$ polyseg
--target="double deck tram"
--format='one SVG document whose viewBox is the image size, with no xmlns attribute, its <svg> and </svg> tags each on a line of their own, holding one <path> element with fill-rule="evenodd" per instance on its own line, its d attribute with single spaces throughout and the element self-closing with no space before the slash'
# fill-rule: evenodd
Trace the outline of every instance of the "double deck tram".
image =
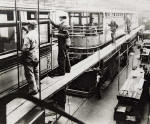
<svg viewBox="0 0 150 124">
<path fill-rule="evenodd" d="M 120 37 L 125 35 L 127 32 L 127 27 L 126 20 L 128 17 L 131 22 L 131 30 L 132 30 L 138 27 L 138 16 L 135 12 L 131 12 L 117 11 L 118 10 L 112 11 L 108 11 L 107 9 L 105 10 L 99 10 L 95 11 L 93 10 L 89 11 L 85 10 L 69 10 L 69 20 L 71 27 L 70 31 L 70 35 L 72 40 L 72 43 L 70 49 L 70 55 L 72 55 L 72 59 L 75 58 L 82 59 L 82 56 L 83 58 L 85 54 L 88 55 L 92 54 L 92 53 L 98 49 L 102 48 L 110 44 L 111 40 L 111 30 L 109 25 L 111 22 L 111 20 L 113 20 L 117 23 L 118 27 L 115 35 L 116 39 Z M 93 24 L 91 25 L 90 23 L 93 18 Z"/>
</svg>

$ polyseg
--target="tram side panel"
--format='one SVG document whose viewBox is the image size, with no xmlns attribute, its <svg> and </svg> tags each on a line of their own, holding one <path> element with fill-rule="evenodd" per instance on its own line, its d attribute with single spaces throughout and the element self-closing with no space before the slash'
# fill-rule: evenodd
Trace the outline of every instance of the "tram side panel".
<svg viewBox="0 0 150 124">
<path fill-rule="evenodd" d="M 0 29 L 1 43 L 3 43 L 1 46 L 0 52 L 0 56 L 1 62 L 0 61 L 1 66 L 0 71 L 0 87 L 1 85 L 0 91 L 1 93 L 9 89 L 10 90 L 15 89 L 18 87 L 18 83 L 21 87 L 22 86 L 26 84 L 26 81 L 24 75 L 24 70 L 23 65 L 19 64 L 17 66 L 17 62 L 19 55 L 17 58 L 17 35 L 19 35 L 19 33 L 18 31 L 16 36 L 15 31 L 16 33 L 16 27 L 15 19 L 14 15 L 13 15 L 13 19 L 11 23 L 10 22 L 7 18 L 9 16 L 7 13 L 7 11 L 3 12 L 4 11 L 0 11 L 4 15 L 6 15 L 6 20 L 3 21 L 0 25 L 1 25 Z M 55 45 L 51 46 L 51 43 L 48 41 L 49 37 L 48 31 L 49 29 L 48 22 L 44 23 L 42 23 L 40 27 L 41 29 L 40 35 L 41 41 L 40 55 L 41 55 L 40 59 L 41 73 L 45 73 L 57 67 L 57 54 L 58 52 L 57 45 Z M 8 41 L 10 42 L 5 42 L 5 40 L 7 41 L 12 33 L 12 32 L 14 33 L 13 40 Z M 27 16 L 27 12 L 25 10 L 24 12 L 19 12 L 22 14 L 26 14 Z M 3 34 L 6 38 L 7 39 L 2 40 L 2 38 Z M 27 21 L 25 22 L 29 21 L 24 19 L 21 21 Z M 12 11 L 11 10 L 12 14 L 14 14 L 14 11 Z M 9 11 L 8 9 L 8 13 L 10 13 L 10 9 Z M 50 60 L 54 60 L 53 62 Z M 4 25 L 3 27 L 1 26 Z M 13 28 L 12 26 L 13 24 Z M 18 80 L 19 78 L 19 82 Z"/>
<path fill-rule="evenodd" d="M 118 54 L 119 56 L 118 52 L 120 51 L 112 51 L 112 53 L 107 56 L 107 57 L 102 60 L 103 62 L 102 67 L 99 68 L 101 68 L 104 79 L 104 83 L 106 81 L 110 81 L 111 82 L 114 78 L 118 72 L 119 70 L 118 69 L 119 59 Z"/>
</svg>

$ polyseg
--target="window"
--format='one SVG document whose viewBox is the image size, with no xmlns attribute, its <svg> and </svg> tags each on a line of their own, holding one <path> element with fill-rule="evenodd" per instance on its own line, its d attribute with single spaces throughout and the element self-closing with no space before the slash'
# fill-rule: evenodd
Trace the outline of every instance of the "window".
<svg viewBox="0 0 150 124">
<path fill-rule="evenodd" d="M 36 12 L 27 12 L 27 20 L 31 20 L 36 19 Z"/>
<path fill-rule="evenodd" d="M 101 25 L 103 22 L 103 13 L 100 13 L 100 21 L 99 19 Z"/>
<path fill-rule="evenodd" d="M 89 18 L 82 17 L 82 21 L 81 19 L 82 25 L 90 24 L 89 23 Z"/>
<path fill-rule="evenodd" d="M 72 17 L 71 20 L 71 25 L 79 25 L 79 17 Z"/>
<path fill-rule="evenodd" d="M 9 10 L 0 10 L 0 18 L 1 22 L 12 21 L 14 20 L 14 16 L 13 11 Z"/>
<path fill-rule="evenodd" d="M 49 42 L 48 39 L 48 23 L 43 23 L 45 24 L 40 24 L 40 43 L 42 44 L 48 42 Z"/>
<path fill-rule="evenodd" d="M 16 42 L 15 33 L 16 27 L 14 26 L 11 25 L 13 24 L 6 24 L 9 26 L 5 27 L 0 27 L 0 54 L 3 53 L 17 49 L 16 48 Z M 0 10 L 0 20 L 1 20 L 0 22 L 1 24 L 6 23 L 10 22 L 8 21 L 13 21 L 14 19 L 14 15 L 13 11 L 9 10 Z"/>
<path fill-rule="evenodd" d="M 89 13 L 87 13 L 83 12 L 82 14 L 81 12 L 81 25 L 86 25 L 90 23 L 90 17 Z"/>
<path fill-rule="evenodd" d="M 0 53 L 3 53 L 11 51 L 16 49 L 16 44 L 15 31 L 15 27 L 1 27 L 0 30 Z"/>
<path fill-rule="evenodd" d="M 69 13 L 70 19 L 70 25 L 80 25 L 80 13 L 74 12 L 73 13 Z"/>
<path fill-rule="evenodd" d="M 28 11 L 27 14 L 27 20 L 35 20 L 37 17 L 37 12 L 35 11 Z M 39 17 L 41 19 L 48 19 L 48 12 L 40 12 Z"/>
<path fill-rule="evenodd" d="M 92 13 L 91 16 L 91 18 L 94 18 L 93 22 L 95 26 L 97 26 L 99 22 L 99 16 L 98 18 L 99 14 L 97 13 Z"/>
</svg>

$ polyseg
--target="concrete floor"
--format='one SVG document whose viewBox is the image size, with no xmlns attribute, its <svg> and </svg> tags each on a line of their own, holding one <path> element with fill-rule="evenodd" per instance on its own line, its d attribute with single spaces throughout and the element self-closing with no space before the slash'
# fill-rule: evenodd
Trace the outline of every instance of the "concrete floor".
<svg viewBox="0 0 150 124">
<path fill-rule="evenodd" d="M 132 65 L 139 65 L 139 62 L 137 58 L 139 57 L 139 50 L 135 49 L 136 53 L 134 55 L 130 56 L 129 62 L 129 66 L 121 71 L 121 72 L 114 80 L 110 85 L 108 88 L 103 91 L 102 92 L 102 99 L 99 100 L 94 97 L 94 96 L 88 99 L 83 98 L 73 97 L 71 96 L 67 97 L 66 110 L 68 113 L 73 114 L 73 116 L 81 120 L 87 124 L 116 124 L 116 123 L 113 118 L 114 110 L 114 108 L 117 104 L 117 100 L 116 96 L 118 93 L 118 91 L 126 80 L 127 76 L 130 72 Z M 143 117 L 140 123 L 140 124 L 150 124 L 150 123 L 148 123 L 148 112 L 149 108 L 148 103 L 147 103 L 144 108 Z M 68 120 L 62 117 L 61 117 L 57 124 L 74 124 L 74 122 L 66 121 Z M 119 88 L 118 87 L 119 85 Z"/>
</svg>

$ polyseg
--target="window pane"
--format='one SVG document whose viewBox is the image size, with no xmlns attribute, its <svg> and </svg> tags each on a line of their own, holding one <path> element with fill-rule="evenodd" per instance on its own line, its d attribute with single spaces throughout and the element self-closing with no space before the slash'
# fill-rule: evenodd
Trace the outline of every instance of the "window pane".
<svg viewBox="0 0 150 124">
<path fill-rule="evenodd" d="M 93 21 L 94 25 L 97 26 L 98 24 L 98 14 L 92 14 L 92 18 L 94 18 Z"/>
<path fill-rule="evenodd" d="M 79 25 L 79 17 L 72 17 L 71 20 L 71 25 Z"/>
<path fill-rule="evenodd" d="M 15 20 L 14 19 L 13 11 L 5 10 L 0 10 L 0 18 L 1 22 L 11 21 Z"/>
<path fill-rule="evenodd" d="M 15 34 L 15 27 L 4 27 L 0 28 L 0 53 L 11 51 L 16 49 L 16 45 Z"/>
<path fill-rule="evenodd" d="M 89 24 L 89 18 L 82 18 L 82 25 L 84 25 Z"/>
<path fill-rule="evenodd" d="M 41 44 L 44 43 L 48 42 L 48 24 L 40 24 L 40 36 Z"/>
</svg>

